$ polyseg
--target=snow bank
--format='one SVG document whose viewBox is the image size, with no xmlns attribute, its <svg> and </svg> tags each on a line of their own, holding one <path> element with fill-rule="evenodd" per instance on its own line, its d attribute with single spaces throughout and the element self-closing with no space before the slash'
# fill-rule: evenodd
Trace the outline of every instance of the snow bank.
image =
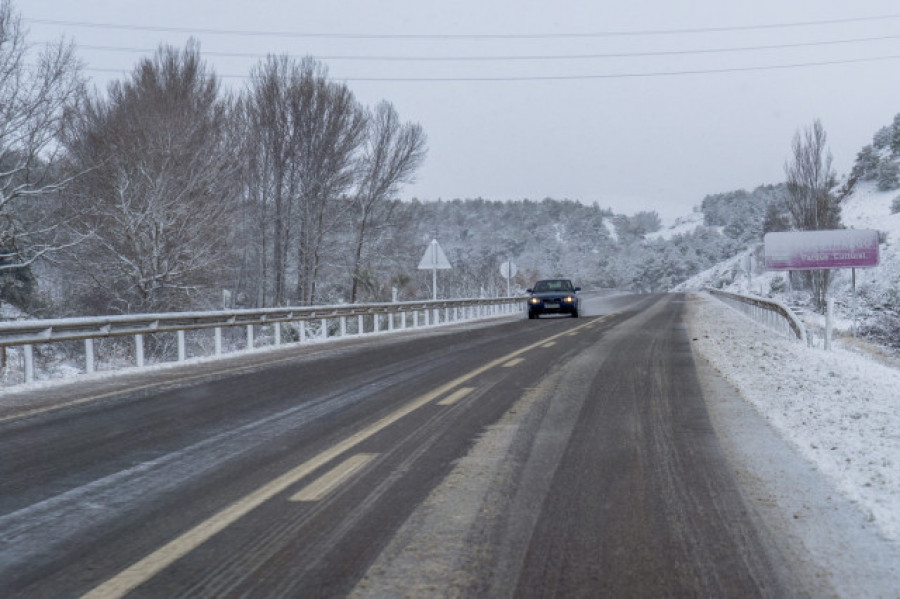
<svg viewBox="0 0 900 599">
<path fill-rule="evenodd" d="M 864 356 L 840 350 L 826 352 L 770 333 L 765 328 L 710 296 L 702 294 L 691 305 L 690 331 L 696 351 L 710 362 L 774 428 L 823 474 L 832 480 L 841 494 L 858 505 L 862 512 L 892 541 L 900 541 L 900 386 L 900 369 L 884 365 Z"/>
</svg>

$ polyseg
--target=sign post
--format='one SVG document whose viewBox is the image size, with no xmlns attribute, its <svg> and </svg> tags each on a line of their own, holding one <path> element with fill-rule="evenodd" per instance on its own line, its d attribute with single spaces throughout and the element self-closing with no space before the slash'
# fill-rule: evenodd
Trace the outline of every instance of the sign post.
<svg viewBox="0 0 900 599">
<path fill-rule="evenodd" d="M 433 299 L 437 301 L 437 269 L 450 269 L 452 268 L 445 254 L 436 239 L 433 239 L 424 254 L 418 266 L 419 270 L 432 270 L 433 277 Z"/>
<path fill-rule="evenodd" d="M 511 291 L 511 287 L 510 282 L 511 278 L 515 276 L 517 272 L 517 265 L 508 260 L 502 263 L 501 262 L 500 271 L 501 275 L 505 277 L 507 281 L 507 297 L 510 297 Z"/>
</svg>

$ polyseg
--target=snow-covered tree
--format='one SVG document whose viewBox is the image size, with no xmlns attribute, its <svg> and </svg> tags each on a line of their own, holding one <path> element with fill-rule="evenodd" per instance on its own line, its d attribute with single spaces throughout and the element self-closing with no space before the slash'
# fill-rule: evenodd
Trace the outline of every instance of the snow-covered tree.
<svg viewBox="0 0 900 599">
<path fill-rule="evenodd" d="M 84 297 L 92 297 L 97 311 L 137 312 L 180 309 L 209 304 L 218 297 L 223 269 L 230 258 L 229 236 L 234 204 L 235 151 L 228 135 L 228 102 L 221 97 L 218 79 L 201 59 L 198 45 L 191 40 L 183 50 L 162 46 L 153 58 L 141 60 L 128 80 L 111 82 L 106 97 L 89 98 L 74 116 L 64 140 L 70 172 L 87 172 L 73 181 L 66 195 L 79 231 L 91 234 L 91 239 L 70 261 L 80 275 L 75 281 Z"/>
<path fill-rule="evenodd" d="M 29 47 L 20 17 L 9 0 L 0 0 L 0 298 L 9 295 L 2 291 L 10 285 L 22 293 L 24 284 L 33 285 L 33 276 L 27 270 L 39 259 L 65 246 L 72 241 L 64 239 L 53 207 L 49 204 L 67 181 L 54 167 L 58 147 L 55 141 L 64 121 L 66 106 L 74 102 L 83 87 L 79 66 L 71 44 L 63 41 L 49 45 L 39 54 Z"/>
</svg>

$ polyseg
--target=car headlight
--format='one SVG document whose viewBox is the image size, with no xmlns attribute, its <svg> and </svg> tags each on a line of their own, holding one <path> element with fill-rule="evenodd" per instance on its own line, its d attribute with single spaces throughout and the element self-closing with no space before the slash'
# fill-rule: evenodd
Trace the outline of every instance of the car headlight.
<svg viewBox="0 0 900 599">
<path fill-rule="evenodd" d="M 575 299 L 571 296 L 568 296 L 564 298 L 564 301 L 568 303 L 572 303 L 574 300 Z"/>
<path fill-rule="evenodd" d="M 536 297 L 533 297 L 529 299 L 532 304 L 536 304 L 540 303 L 540 299 Z"/>
</svg>

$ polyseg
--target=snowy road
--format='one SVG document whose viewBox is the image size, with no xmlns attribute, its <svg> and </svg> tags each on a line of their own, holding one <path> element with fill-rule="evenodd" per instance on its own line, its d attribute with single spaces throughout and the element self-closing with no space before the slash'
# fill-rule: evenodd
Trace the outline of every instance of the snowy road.
<svg viewBox="0 0 900 599">
<path fill-rule="evenodd" d="M 233 361 L 97 382 L 95 387 L 54 387 L 33 400 L 48 411 L 16 419 L 16 401 L 7 396 L 0 420 L 0 586 L 3 596 L 256 596 L 547 596 L 572 594 L 746 596 L 861 594 L 892 588 L 860 577 L 834 582 L 833 555 L 815 548 L 815 531 L 799 531 L 783 518 L 788 505 L 770 506 L 772 493 L 787 493 L 786 486 L 766 478 L 778 469 L 758 461 L 752 440 L 772 429 L 763 419 L 735 408 L 745 405 L 699 354 L 698 306 L 711 315 L 718 307 L 681 296 L 623 296 L 585 301 L 584 318 L 511 319 L 496 325 L 470 325 L 308 348 L 286 348 L 244 363 Z M 870 552 L 874 567 L 890 567 L 893 554 L 879 548 Z M 834 522 L 855 512 L 828 504 Z M 715 314 L 727 325 L 729 313 Z"/>
</svg>

